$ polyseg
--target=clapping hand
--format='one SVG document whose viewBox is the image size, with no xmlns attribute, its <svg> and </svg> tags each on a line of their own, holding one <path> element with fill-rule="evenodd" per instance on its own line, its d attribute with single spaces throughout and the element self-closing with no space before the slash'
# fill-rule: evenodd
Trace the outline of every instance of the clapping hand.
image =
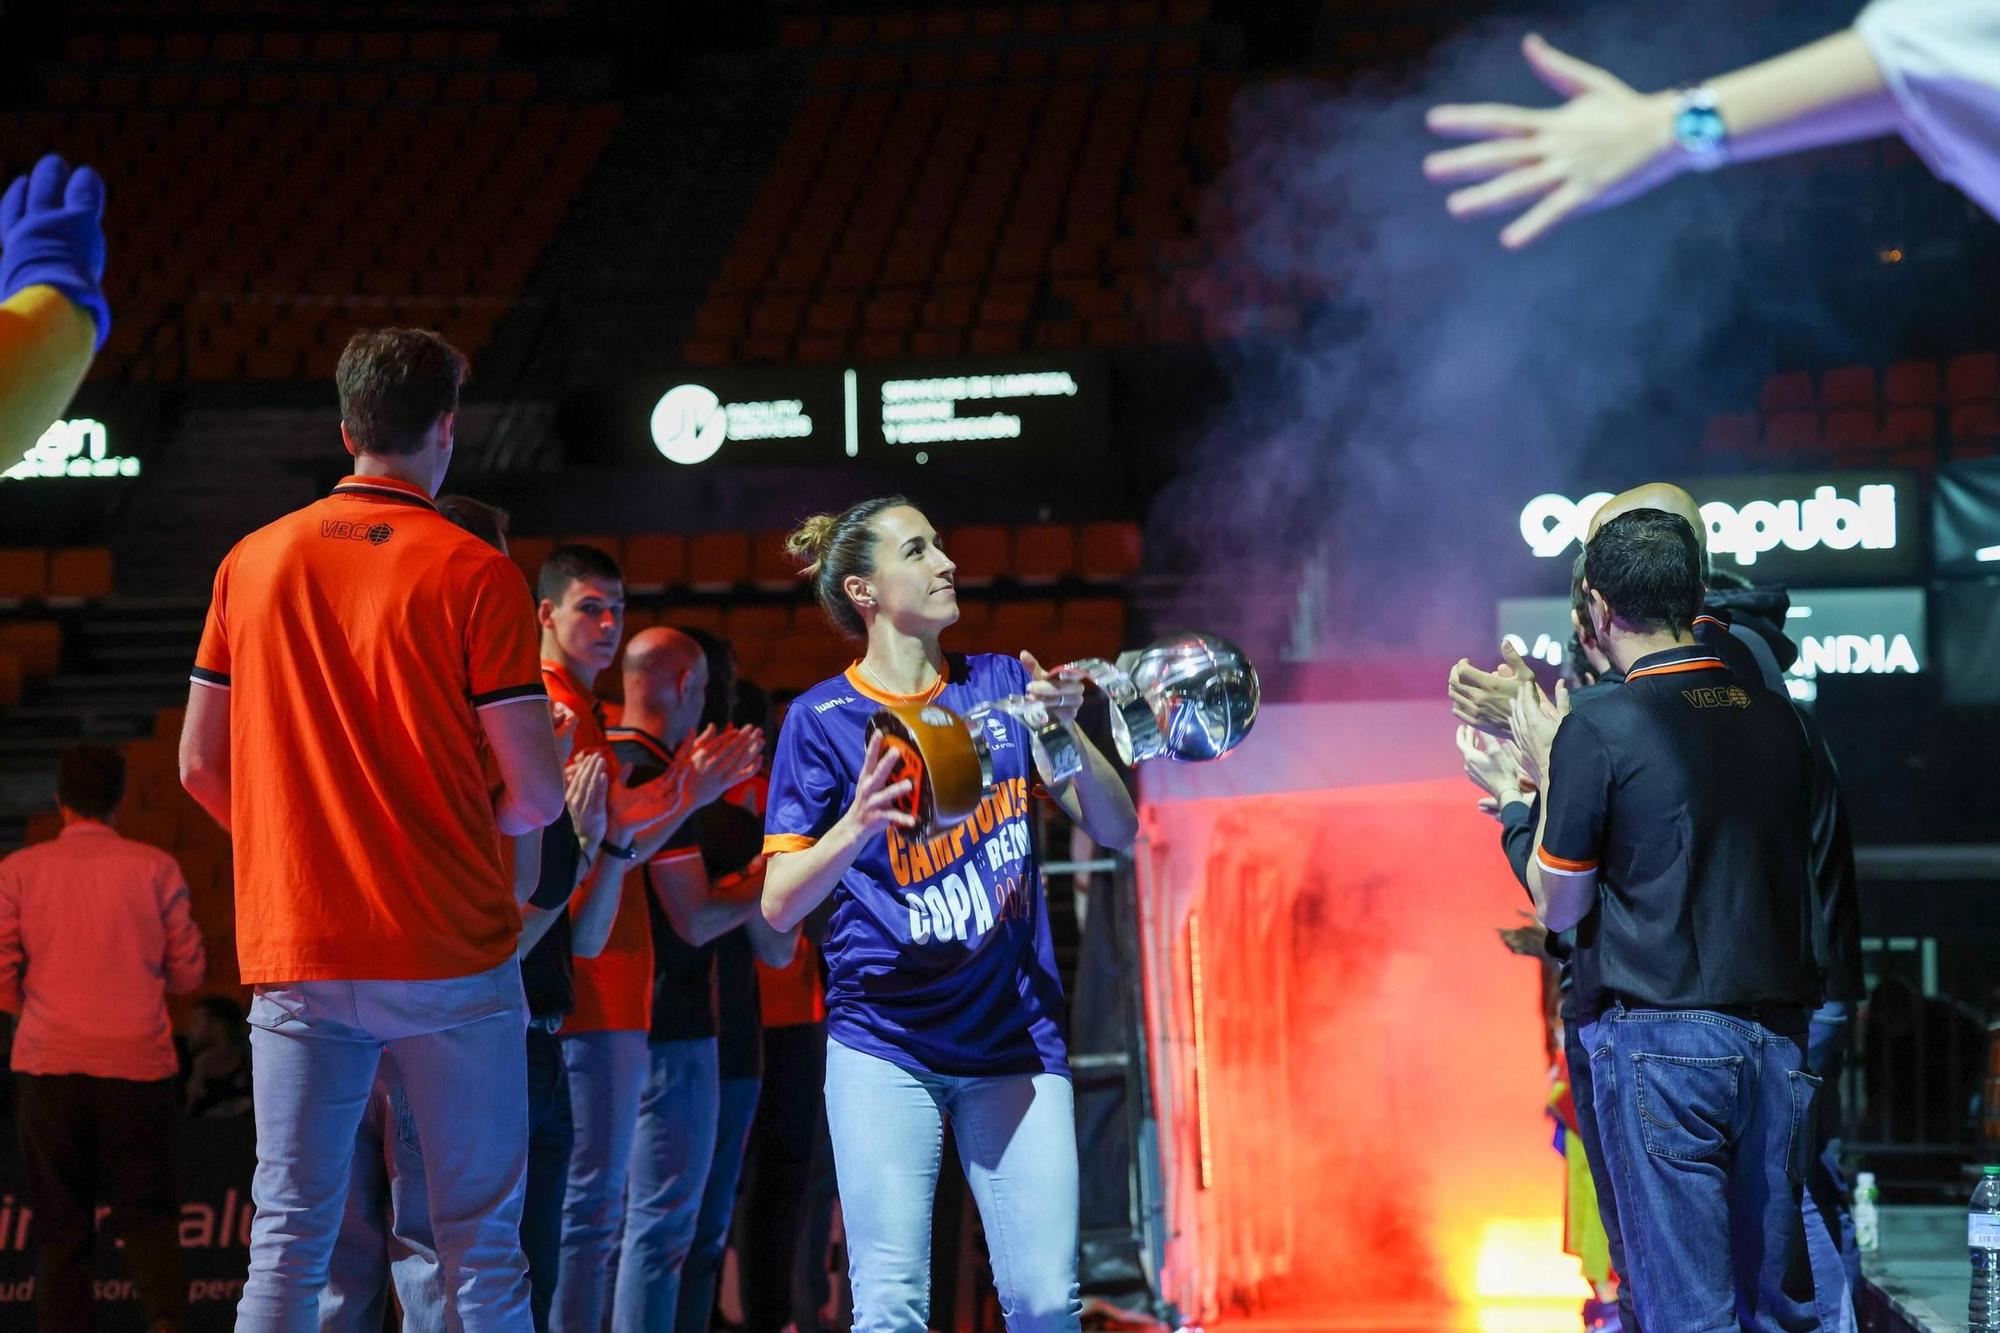
<svg viewBox="0 0 2000 1333">
<path fill-rule="evenodd" d="M 1558 681 L 1556 697 L 1552 702 L 1531 679 L 1527 688 L 1517 691 L 1512 701 L 1510 719 L 1516 759 L 1523 777 L 1545 791 L 1550 751 L 1561 720 L 1569 712 L 1570 702 L 1566 683 Z"/>
<path fill-rule="evenodd" d="M 1455 716 L 1462 722 L 1505 740 L 1510 734 L 1510 704 L 1523 685 L 1533 688 L 1534 677 L 1531 669 L 1510 642 L 1503 641 L 1500 648 L 1502 663 L 1491 672 L 1481 671 L 1462 658 L 1448 675 L 1448 694 Z"/>
<path fill-rule="evenodd" d="M 1481 810 L 1497 818 L 1504 805 L 1525 799 L 1525 789 L 1530 786 L 1522 773 L 1514 744 L 1491 738 L 1470 725 L 1460 725 L 1457 734 L 1457 742 L 1468 778 L 1487 795 L 1480 803 Z"/>
<path fill-rule="evenodd" d="M 694 804 L 689 798 L 686 771 L 672 767 L 655 779 L 637 786 L 629 786 L 630 766 L 624 765 L 610 787 L 607 798 L 608 816 L 604 841 L 614 845 L 635 845 L 646 856 L 657 850 Z"/>
<path fill-rule="evenodd" d="M 1527 245 L 1570 216 L 1603 208 L 1645 192 L 1673 176 L 1683 160 L 1673 143 L 1674 100 L 1666 94 L 1641 94 L 1611 73 L 1555 49 L 1539 36 L 1529 35 L 1522 51 L 1535 74 L 1569 101 L 1550 110 L 1500 104 L 1442 105 L 1430 109 L 1426 123 L 1438 134 L 1482 140 L 1470 146 L 1432 153 L 1423 162 L 1425 174 L 1434 181 L 1483 181 L 1450 194 L 1447 209 L 1456 217 L 1469 217 L 1516 206 L 1532 205 L 1501 232 L 1501 244 L 1513 250 Z"/>
<path fill-rule="evenodd" d="M 587 849 L 593 849 L 603 841 L 607 827 L 610 774 L 606 754 L 601 751 L 592 751 L 571 763 L 566 770 L 566 801 L 579 844 Z"/>
<path fill-rule="evenodd" d="M 673 768 L 681 774 L 697 808 L 718 801 L 728 791 L 755 776 L 761 767 L 764 737 L 760 728 L 746 726 L 718 730 L 710 725 L 684 743 L 675 757 Z"/>
<path fill-rule="evenodd" d="M 1018 658 L 1031 675 L 1026 695 L 1044 706 L 1053 720 L 1067 727 L 1074 724 L 1085 698 L 1085 681 L 1083 677 L 1061 670 L 1051 673 L 1043 669 L 1032 653 L 1023 650 Z"/>
<path fill-rule="evenodd" d="M 559 701 L 550 700 L 551 719 L 559 764 L 568 765 L 572 753 L 578 720 L 576 712 Z"/>
</svg>

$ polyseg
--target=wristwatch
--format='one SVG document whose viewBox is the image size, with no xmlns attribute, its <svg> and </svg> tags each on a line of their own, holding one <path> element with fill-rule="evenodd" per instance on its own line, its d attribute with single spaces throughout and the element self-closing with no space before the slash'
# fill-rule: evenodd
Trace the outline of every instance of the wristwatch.
<svg viewBox="0 0 2000 1333">
<path fill-rule="evenodd" d="M 637 848 L 633 844 L 617 845 L 606 841 L 601 843 L 600 847 L 604 854 L 610 857 L 630 862 L 638 859 L 639 854 Z"/>
<path fill-rule="evenodd" d="M 1693 168 L 1704 171 L 1713 170 L 1725 164 L 1728 157 L 1728 129 L 1717 107 L 1717 98 L 1712 88 L 1702 86 L 1683 90 L 1678 94 L 1672 124 L 1673 138 Z"/>
</svg>

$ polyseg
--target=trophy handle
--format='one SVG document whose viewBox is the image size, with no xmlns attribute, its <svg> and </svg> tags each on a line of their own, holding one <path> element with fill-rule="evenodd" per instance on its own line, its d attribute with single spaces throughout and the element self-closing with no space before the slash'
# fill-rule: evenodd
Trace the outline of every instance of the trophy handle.
<svg viewBox="0 0 2000 1333">
<path fill-rule="evenodd" d="M 1075 736 L 1049 713 L 1045 706 L 1032 698 L 1016 695 L 975 707 L 968 715 L 968 721 L 981 741 L 985 740 L 984 721 L 992 713 L 1002 713 L 1020 720 L 1026 728 L 1035 765 L 1045 784 L 1053 785 L 1069 780 L 1082 771 L 1083 763 L 1081 748 Z"/>
<path fill-rule="evenodd" d="M 1082 675 L 1098 687 L 1107 697 L 1114 741 L 1122 762 L 1129 767 L 1165 754 L 1165 746 L 1158 720 L 1151 703 L 1138 689 L 1128 669 L 1101 659 L 1091 657 L 1056 668 L 1056 673 Z"/>
</svg>

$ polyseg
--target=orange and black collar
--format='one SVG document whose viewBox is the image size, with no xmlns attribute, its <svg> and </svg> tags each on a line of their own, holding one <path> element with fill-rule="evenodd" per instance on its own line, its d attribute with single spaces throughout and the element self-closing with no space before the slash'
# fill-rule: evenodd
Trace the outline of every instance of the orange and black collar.
<svg viewBox="0 0 2000 1333">
<path fill-rule="evenodd" d="M 420 486 L 397 478 L 369 476 L 351 476 L 334 486 L 333 494 L 414 505 L 435 511 L 436 505 L 431 496 Z"/>
</svg>

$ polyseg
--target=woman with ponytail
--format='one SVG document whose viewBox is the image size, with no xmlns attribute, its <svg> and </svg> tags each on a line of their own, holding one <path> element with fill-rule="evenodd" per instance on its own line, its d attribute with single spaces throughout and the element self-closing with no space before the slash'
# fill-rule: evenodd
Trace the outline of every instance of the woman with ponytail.
<svg viewBox="0 0 2000 1333">
<path fill-rule="evenodd" d="M 896 755 L 865 738 L 867 720 L 884 704 L 933 703 L 963 713 L 981 703 L 1028 692 L 1074 731 L 1082 684 L 1046 674 L 1032 657 L 945 654 L 938 639 L 959 618 L 953 564 L 925 516 L 903 497 L 885 497 L 807 520 L 789 541 L 831 622 L 866 647 L 849 670 L 804 692 L 790 707 L 775 751 L 766 819 L 764 913 L 773 926 L 788 930 L 829 897 L 827 1104 L 848 1241 L 855 1333 L 922 1333 L 929 1325 L 930 1220 L 947 1119 L 983 1222 L 1009 1333 L 1079 1328 L 1077 1159 L 1063 1011 L 1028 804 L 1036 776 L 1024 727 L 1001 713 L 988 717 L 995 782 L 978 814 L 939 838 L 912 837 Z M 1048 793 L 1102 847 L 1128 847 L 1137 828 L 1131 799 L 1110 763 L 1078 732 L 1086 767 Z"/>
</svg>

